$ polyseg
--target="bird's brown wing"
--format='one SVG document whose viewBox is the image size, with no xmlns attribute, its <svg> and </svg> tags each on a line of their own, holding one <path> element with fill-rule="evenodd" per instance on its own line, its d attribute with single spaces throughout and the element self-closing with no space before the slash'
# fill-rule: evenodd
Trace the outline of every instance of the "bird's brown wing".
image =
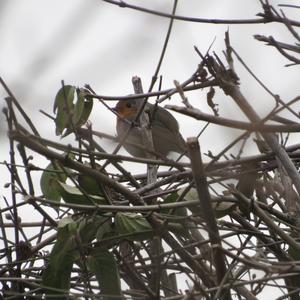
<svg viewBox="0 0 300 300">
<path fill-rule="evenodd" d="M 154 144 L 155 150 L 165 155 L 172 151 L 175 152 L 182 154 L 186 149 L 186 146 L 184 141 L 179 132 L 173 132 L 169 130 L 170 129 L 165 127 L 159 126 L 159 124 L 155 122 L 154 122 L 151 127 Z"/>
<path fill-rule="evenodd" d="M 148 104 L 150 109 L 150 122 L 152 123 L 154 122 L 162 127 L 166 128 L 170 131 L 175 133 L 179 131 L 179 126 L 177 121 L 173 115 L 168 111 L 165 109 L 161 107 L 150 104 Z"/>
</svg>

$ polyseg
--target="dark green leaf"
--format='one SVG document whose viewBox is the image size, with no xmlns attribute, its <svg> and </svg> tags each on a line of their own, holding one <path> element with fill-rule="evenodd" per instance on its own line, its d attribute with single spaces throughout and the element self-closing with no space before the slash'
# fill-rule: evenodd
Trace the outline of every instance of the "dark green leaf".
<svg viewBox="0 0 300 300">
<path fill-rule="evenodd" d="M 112 253 L 110 253 L 107 249 L 101 248 L 95 248 L 89 255 L 87 260 L 87 264 L 91 272 L 95 274 L 101 291 L 101 295 L 103 295 L 103 299 L 108 300 L 120 300 L 122 295 L 121 290 L 120 278 L 118 269 L 117 264 Z"/>
<path fill-rule="evenodd" d="M 236 203 L 228 202 L 213 202 L 212 205 L 215 211 L 216 218 L 218 218 L 218 219 L 230 214 L 235 208 L 236 207 Z"/>
<path fill-rule="evenodd" d="M 78 98 L 77 102 L 75 106 L 75 110 L 74 119 L 73 121 L 76 127 L 78 127 L 84 124 L 85 124 L 88 119 L 93 107 L 93 99 L 89 98 L 85 98 L 85 91 L 81 89 L 78 93 Z"/>
<path fill-rule="evenodd" d="M 72 218 L 73 217 L 64 217 L 66 218 L 61 218 L 63 219 L 59 220 L 58 224 L 58 228 L 62 228 L 66 226 L 68 226 L 74 223 L 76 224 Z M 76 227 L 77 229 L 77 224 Z"/>
<path fill-rule="evenodd" d="M 74 131 L 74 129 L 78 128 L 85 124 L 89 117 L 93 107 L 93 99 L 89 98 L 85 98 L 85 91 L 77 89 L 76 95 L 74 92 L 75 87 L 67 86 L 65 88 L 65 93 L 62 93 L 57 96 L 58 101 L 57 102 L 61 105 L 57 105 L 56 125 L 57 129 L 57 133 L 62 135 L 62 137 L 65 137 Z M 75 101 L 75 94 L 77 97 L 76 104 Z"/>
<path fill-rule="evenodd" d="M 66 203 L 79 204 L 83 205 L 102 204 L 107 204 L 107 202 L 105 198 L 100 196 L 94 195 L 84 195 L 77 187 L 71 186 L 59 181 L 56 181 L 57 185 L 57 189 L 59 192 L 61 196 Z"/>
<path fill-rule="evenodd" d="M 54 163 L 54 165 L 50 163 L 42 174 L 40 181 L 40 186 L 43 193 L 46 198 L 46 199 L 58 202 L 60 201 L 61 197 L 60 193 L 57 188 L 56 181 L 58 180 L 62 182 L 66 181 L 67 177 L 66 175 L 58 165 Z"/>
<path fill-rule="evenodd" d="M 96 239 L 97 232 L 102 228 L 107 226 L 107 225 L 111 223 L 111 218 L 109 217 L 102 216 L 98 215 L 94 215 L 87 218 L 88 217 L 86 217 L 78 221 L 78 229 L 81 241 L 84 243 L 88 243 L 95 239 Z"/>
<path fill-rule="evenodd" d="M 57 240 L 52 250 L 49 263 L 43 273 L 42 280 L 43 286 L 50 287 L 58 290 L 46 289 L 46 293 L 52 294 L 56 294 L 60 295 L 55 299 L 64 299 L 66 298 L 62 295 L 64 291 L 67 295 L 70 287 L 70 279 L 72 267 L 74 262 L 78 256 L 78 252 L 76 249 L 76 244 L 73 235 L 69 229 L 67 225 L 63 227 L 58 229 Z"/>
<path fill-rule="evenodd" d="M 73 123 L 76 127 L 77 123 L 78 125 L 81 118 L 82 114 L 84 110 L 84 103 L 85 101 L 83 93 L 77 92 L 77 101 L 74 108 Z"/>
<path fill-rule="evenodd" d="M 199 201 L 199 200 L 198 194 L 196 189 L 195 188 L 191 188 L 186 194 L 184 197 L 184 200 L 187 201 L 195 201 L 195 200 Z M 199 206 L 193 206 L 189 207 L 189 210 L 196 216 L 201 216 L 202 214 L 200 206 L 200 202 L 199 202 Z M 177 191 L 178 195 L 180 195 L 184 192 L 186 188 L 185 187 Z"/>
<path fill-rule="evenodd" d="M 219 218 L 223 217 L 227 215 L 234 209 L 236 204 L 231 202 L 212 202 L 212 207 L 214 210 L 217 218 Z M 203 216 L 197 191 L 195 188 L 191 188 L 189 192 L 184 196 L 184 200 L 187 201 L 195 201 L 195 200 L 199 201 L 199 206 L 193 206 L 189 207 L 189 210 L 195 215 L 199 216 Z M 178 191 L 179 196 L 185 189 L 185 188 L 183 188 Z"/>
<path fill-rule="evenodd" d="M 43 274 L 42 282 L 44 286 L 54 288 L 54 290 L 52 289 L 46 288 L 46 293 L 51 294 L 55 294 L 62 295 L 55 298 L 56 299 L 66 299 L 62 297 L 63 291 L 67 294 L 70 287 L 70 277 L 73 264 L 78 261 L 80 254 L 78 250 L 78 243 L 75 238 L 77 236 L 80 241 L 82 247 L 95 239 L 96 233 L 100 226 L 106 222 L 108 218 L 96 215 L 89 217 L 82 217 L 75 221 L 71 217 L 67 217 L 59 221 L 57 240 L 50 254 L 50 260 Z"/>
<path fill-rule="evenodd" d="M 56 96 L 54 106 L 54 112 L 56 112 L 55 125 L 56 123 L 56 135 L 61 135 L 64 130 L 65 129 L 69 126 L 73 111 L 74 107 L 73 101 L 74 99 L 75 88 L 74 86 L 66 85 L 59 90 Z"/>
<path fill-rule="evenodd" d="M 100 241 L 102 240 L 104 236 L 109 234 L 114 233 L 111 224 L 112 226 L 111 218 L 106 218 L 106 220 L 98 227 L 96 235 L 97 240 Z"/>
<path fill-rule="evenodd" d="M 78 177 L 78 183 L 81 188 L 87 193 L 91 195 L 94 195 L 103 196 L 104 194 L 102 186 L 93 178 L 84 174 L 79 174 Z"/>
<path fill-rule="evenodd" d="M 126 238 L 132 240 L 143 240 L 148 239 L 153 236 L 153 231 L 151 226 L 146 219 L 142 216 L 135 213 L 122 213 L 118 212 L 115 217 L 115 228 L 116 232 L 120 235 L 126 235 Z"/>
<path fill-rule="evenodd" d="M 171 209 L 163 209 L 161 212 L 165 214 L 171 214 L 173 215 L 182 217 L 187 216 L 187 209 L 184 207 L 179 207 L 181 208 Z M 176 203 L 179 196 L 177 192 L 173 192 L 165 198 L 163 202 L 164 204 L 171 203 Z"/>
</svg>

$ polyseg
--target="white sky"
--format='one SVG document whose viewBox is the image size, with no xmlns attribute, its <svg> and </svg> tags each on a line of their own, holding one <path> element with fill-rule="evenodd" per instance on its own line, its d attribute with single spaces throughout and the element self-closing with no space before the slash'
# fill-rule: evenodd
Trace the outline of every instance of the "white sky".
<svg viewBox="0 0 300 300">
<path fill-rule="evenodd" d="M 25 1 L 9 0 L 1 0 L 0 5 L 0 74 L 43 135 L 53 139 L 55 125 L 38 112 L 40 108 L 52 114 L 54 96 L 61 85 L 61 79 L 67 84 L 82 86 L 88 82 L 96 92 L 103 95 L 124 95 L 132 93 L 131 76 L 136 75 L 141 77 L 146 92 L 157 63 L 168 26 L 168 19 L 110 5 L 99 0 L 29 0 Z M 221 56 L 221 52 L 224 48 L 224 33 L 229 28 L 232 45 L 253 71 L 275 94 L 279 94 L 285 102 L 299 94 L 299 75 L 297 67 L 283 68 L 287 61 L 274 49 L 254 40 L 253 34 L 272 36 L 280 41 L 287 42 L 291 41 L 291 36 L 283 26 L 275 24 L 259 25 L 213 25 L 175 21 L 174 27 L 160 73 L 163 77 L 163 88 L 173 87 L 173 80 L 183 81 L 189 77 L 196 68 L 199 59 L 193 48 L 194 44 L 204 53 L 215 38 L 212 49 Z M 255 18 L 256 13 L 262 12 L 258 0 L 201 0 L 185 0 L 178 3 L 177 15 L 181 15 L 205 18 Z M 241 89 L 254 107 L 263 116 L 273 107 L 274 102 L 237 63 L 238 74 L 241 79 Z M 209 149 L 217 153 L 236 135 L 235 131 L 219 127 L 211 126 L 200 140 L 202 149 L 205 153 Z M 115 135 L 115 118 L 104 108 L 96 102 L 91 119 L 94 129 Z M 222 116 L 241 120 L 245 118 L 235 107 L 232 101 L 218 93 L 215 99 Z M 196 135 L 204 124 L 176 114 L 184 137 Z M 171 11 L 173 1 L 146 0 L 129 2 L 167 12 Z M 2 113 L 0 117 L 1 161 L 9 160 L 6 133 L 6 124 Z M 187 95 L 193 105 L 208 112 L 204 92 L 197 91 Z M 4 165 L 0 165 L 1 178 L 0 183 L 0 195 L 8 193 L 3 188 L 4 183 L 10 180 Z M 300 10 L 285 9 L 287 16 L 298 18 Z M 299 4 L 299 1 L 285 0 L 275 1 L 269 3 Z M 109 151 L 113 149 L 113 145 L 103 141 L 103 145 Z M 142 171 L 138 166 L 130 164 L 133 172 Z M 172 103 L 180 104 L 179 96 L 172 98 Z M 6 96 L 5 92 L 0 88 L 1 99 Z M 255 148 L 248 148 L 252 153 Z"/>
</svg>

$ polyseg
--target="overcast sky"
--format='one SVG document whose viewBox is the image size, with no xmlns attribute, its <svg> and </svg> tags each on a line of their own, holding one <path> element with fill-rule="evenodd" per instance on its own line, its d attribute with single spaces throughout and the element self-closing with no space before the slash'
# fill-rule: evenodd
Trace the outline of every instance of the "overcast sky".
<svg viewBox="0 0 300 300">
<path fill-rule="evenodd" d="M 141 77 L 146 92 L 156 67 L 169 23 L 169 19 L 114 6 L 99 0 L 29 0 L 25 1 L 9 0 L 1 0 L 0 5 L 0 74 L 43 135 L 49 138 L 54 138 L 54 124 L 39 112 L 40 108 L 51 114 L 55 95 L 63 80 L 68 84 L 82 86 L 88 82 L 99 95 L 126 95 L 132 93 L 131 76 L 137 75 Z M 284 68 L 288 62 L 276 50 L 253 39 L 253 34 L 270 35 L 283 42 L 291 42 L 291 36 L 283 26 L 278 24 L 256 25 L 213 25 L 175 21 L 170 40 L 160 74 L 163 78 L 163 89 L 173 87 L 173 80 L 183 81 L 190 77 L 200 61 L 193 46 L 205 53 L 213 41 L 212 50 L 221 56 L 224 48 L 224 32 L 229 29 L 232 45 L 253 71 L 275 94 L 279 94 L 286 101 L 299 94 L 299 71 L 296 67 Z M 178 3 L 177 14 L 191 17 L 229 19 L 251 19 L 262 10 L 258 0 L 185 0 Z M 237 62 L 236 66 L 241 80 L 241 89 L 254 107 L 263 116 L 274 106 L 274 102 L 245 71 Z M 228 129 L 211 126 L 200 140 L 203 151 L 212 150 L 217 153 L 235 136 L 236 132 Z M 115 117 L 97 102 L 90 119 L 95 129 L 115 135 Z M 230 100 L 221 94 L 217 94 L 215 100 L 222 116 L 241 120 L 245 117 L 238 111 Z M 200 131 L 204 124 L 176 114 L 184 137 L 195 135 Z M 129 2 L 170 13 L 173 1 L 146 0 Z M 205 98 L 206 91 L 198 91 L 188 94 L 191 104 L 209 113 Z M 6 135 L 6 124 L 2 113 L 0 119 L 2 144 L 1 151 L 1 161 L 9 159 Z M 299 18 L 300 9 L 284 9 L 287 16 Z M 269 1 L 273 4 L 280 3 L 299 4 L 299 1 Z M 108 151 L 112 150 L 114 145 L 102 141 Z M 172 99 L 172 103 L 179 104 L 181 99 L 177 96 Z M 0 194 L 7 193 L 3 189 L 3 183 L 8 180 L 1 181 Z M 4 166 L 0 165 L 1 174 L 8 174 Z M 7 95 L 0 86 L 1 100 Z"/>
</svg>

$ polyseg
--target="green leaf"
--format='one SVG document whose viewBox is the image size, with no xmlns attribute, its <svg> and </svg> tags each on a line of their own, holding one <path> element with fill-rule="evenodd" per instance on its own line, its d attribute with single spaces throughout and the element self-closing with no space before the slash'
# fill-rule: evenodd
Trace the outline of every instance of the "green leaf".
<svg viewBox="0 0 300 300">
<path fill-rule="evenodd" d="M 294 259 L 292 260 L 299 261 L 300 259 L 300 252 L 296 249 L 291 246 L 289 246 L 288 253 L 291 257 L 292 258 Z"/>
<path fill-rule="evenodd" d="M 214 210 L 217 218 L 221 218 L 227 215 L 235 208 L 236 204 L 232 202 L 227 202 L 223 201 L 225 202 L 212 202 L 212 207 Z M 189 209 L 193 214 L 201 217 L 203 214 L 200 205 L 200 203 L 198 195 L 196 188 L 191 188 L 184 197 L 185 202 L 186 201 L 195 201 L 195 200 L 199 201 L 199 206 L 193 206 L 189 207 Z M 180 195 L 185 191 L 185 187 L 176 192 Z"/>
<path fill-rule="evenodd" d="M 106 249 L 102 248 L 93 249 L 87 259 L 87 265 L 91 272 L 95 274 L 97 280 L 101 291 L 101 295 L 104 296 L 100 299 L 111 300 L 120 300 L 122 295 L 121 291 L 121 287 L 119 271 L 115 260 L 113 254 Z"/>
<path fill-rule="evenodd" d="M 230 214 L 235 208 L 236 207 L 236 203 L 230 202 L 213 202 L 212 205 L 215 211 L 216 218 L 218 218 L 218 219 Z"/>
<path fill-rule="evenodd" d="M 102 187 L 93 177 L 85 175 L 86 174 L 79 174 L 78 177 L 78 183 L 81 188 L 87 193 L 93 195 L 105 196 L 104 195 L 103 189 Z"/>
<path fill-rule="evenodd" d="M 97 241 L 101 241 L 101 245 L 105 245 L 105 247 L 109 249 L 117 245 L 126 238 L 129 236 L 127 235 L 119 235 L 115 228 L 114 224 L 111 224 L 111 221 L 109 221 L 105 223 L 104 222 L 103 226 L 99 227 L 97 233 L 96 232 L 96 237 Z"/>
<path fill-rule="evenodd" d="M 59 220 L 58 224 L 58 228 L 62 228 L 69 225 L 69 224 L 74 223 L 74 219 L 73 221 L 72 217 L 64 217 L 66 218 L 61 218 L 63 219 Z"/>
<path fill-rule="evenodd" d="M 59 181 L 56 181 L 56 186 L 59 193 L 63 199 L 66 203 L 76 204 L 87 205 L 93 205 L 94 203 L 99 204 L 107 204 L 107 202 L 105 198 L 100 196 L 94 195 L 84 195 L 77 187 L 71 186 Z"/>
<path fill-rule="evenodd" d="M 77 90 L 77 101 L 74 108 L 73 123 L 76 127 L 77 123 L 78 125 L 81 118 L 82 114 L 84 110 L 84 104 L 85 100 L 84 95 L 85 94 L 81 93 Z"/>
<path fill-rule="evenodd" d="M 187 209 L 184 207 L 181 207 L 173 209 L 166 208 L 161 210 L 161 215 L 168 220 L 167 226 L 169 230 L 173 232 L 182 236 L 188 236 L 188 228 L 186 223 L 187 219 L 186 217 L 188 216 Z M 179 196 L 177 192 L 173 192 L 165 198 L 163 202 L 164 204 L 169 203 L 176 203 Z"/>
<path fill-rule="evenodd" d="M 106 218 L 106 219 L 98 228 L 98 229 L 96 233 L 96 237 L 97 241 L 101 241 L 105 235 L 107 235 L 113 233 L 111 218 Z"/>
<path fill-rule="evenodd" d="M 46 289 L 46 294 L 55 294 L 62 295 L 55 298 L 57 299 L 67 299 L 63 295 L 67 294 L 70 287 L 70 279 L 72 268 L 74 262 L 78 256 L 78 252 L 76 249 L 76 245 L 73 233 L 72 234 L 67 226 L 58 229 L 57 240 L 52 250 L 50 255 L 50 259 L 49 263 L 43 273 L 42 280 L 43 286 L 54 288 L 55 289 Z"/>
<path fill-rule="evenodd" d="M 68 124 L 64 124 L 65 126 L 63 129 L 67 128 L 62 137 L 65 137 L 74 131 L 74 129 L 78 128 L 85 124 L 89 117 L 93 107 L 93 99 L 89 98 L 85 98 L 85 90 L 83 89 L 77 89 L 76 92 L 77 100 L 75 104 L 72 104 L 75 99 L 74 94 L 73 97 L 72 102 L 68 107 L 72 106 L 72 110 L 69 109 L 70 114 L 67 115 L 68 119 Z"/>
<path fill-rule="evenodd" d="M 79 127 L 86 123 L 89 117 L 93 107 L 93 99 L 85 97 L 85 89 L 77 89 L 73 86 L 69 85 L 64 85 L 58 92 L 55 98 L 54 105 L 54 113 L 56 113 L 55 123 L 56 125 L 56 135 L 60 135 L 63 137 L 65 137 L 74 131 L 74 129 Z M 75 90 L 77 92 L 75 95 Z"/>
<path fill-rule="evenodd" d="M 58 92 L 55 98 L 54 107 L 54 114 L 56 111 L 55 125 L 56 123 L 56 135 L 61 135 L 64 130 L 69 126 L 73 113 L 74 105 L 73 103 L 75 91 L 76 90 L 74 86 L 68 85 L 64 85 Z"/>
<path fill-rule="evenodd" d="M 184 207 L 179 207 L 181 208 L 171 209 L 165 209 L 161 210 L 162 213 L 167 214 L 171 214 L 176 216 L 183 217 L 187 216 L 187 209 Z M 164 204 L 169 203 L 176 203 L 179 196 L 177 192 L 173 192 L 165 198 L 163 202 Z"/>
<path fill-rule="evenodd" d="M 79 221 L 78 222 L 78 229 L 81 241 L 84 243 L 88 243 L 95 239 L 99 230 L 103 227 L 106 227 L 106 224 L 110 224 L 111 222 L 111 217 L 107 217 L 98 215 L 94 215 L 92 216 L 87 218 L 87 217 L 84 218 Z"/>
<path fill-rule="evenodd" d="M 84 89 L 80 89 L 77 94 L 78 99 L 76 104 L 75 107 L 74 119 L 73 121 L 76 127 L 78 127 L 84 124 L 85 124 L 88 119 L 93 107 L 93 99 L 91 98 L 85 98 L 85 91 Z"/>
<path fill-rule="evenodd" d="M 61 197 L 60 193 L 56 187 L 56 181 L 58 180 L 62 182 L 66 182 L 67 176 L 57 164 L 55 162 L 54 164 L 50 163 L 46 168 L 42 174 L 40 181 L 40 186 L 43 193 L 46 198 L 46 199 L 58 202 L 60 202 Z"/>
<path fill-rule="evenodd" d="M 100 182 L 96 180 L 95 179 L 94 177 L 83 174 L 79 173 L 81 174 L 78 174 L 77 179 L 79 186 L 88 194 L 102 196 L 106 198 L 108 193 L 109 194 L 111 190 Z M 99 172 L 100 172 L 108 177 L 108 173 L 104 170 L 100 164 L 96 163 L 94 163 L 92 167 L 89 163 L 85 162 L 84 164 L 85 166 L 90 168 L 94 168 Z"/>
<path fill-rule="evenodd" d="M 135 213 L 124 213 L 118 212 L 115 217 L 115 229 L 118 234 L 123 235 L 129 235 L 125 237 L 131 240 L 143 240 L 151 238 L 153 235 L 153 231 L 151 226 L 146 219 L 142 216 Z"/>
<path fill-rule="evenodd" d="M 66 299 L 62 295 L 68 294 L 68 291 L 70 287 L 70 278 L 73 264 L 77 261 L 80 256 L 78 249 L 78 242 L 74 239 L 77 235 L 83 248 L 85 244 L 89 243 L 95 238 L 97 230 L 103 223 L 107 221 L 107 217 L 97 216 L 86 217 L 82 217 L 75 221 L 73 218 L 69 217 L 60 220 L 58 228 L 57 240 L 51 252 L 49 262 L 44 272 L 43 273 L 42 282 L 44 286 L 54 288 L 54 290 L 52 289 L 46 288 L 46 293 L 51 294 L 57 294 L 62 296 L 61 297 L 57 297 L 54 299 Z"/>
<path fill-rule="evenodd" d="M 187 201 L 193 201 L 197 200 L 199 201 L 199 199 L 197 191 L 195 188 L 191 188 L 186 194 L 184 197 L 184 200 Z M 200 206 L 200 202 L 199 202 L 199 206 L 192 206 L 188 208 L 194 215 L 201 216 L 202 214 Z M 185 192 L 186 188 L 185 187 L 181 189 L 177 191 L 177 192 L 179 196 L 184 192 Z"/>
</svg>

